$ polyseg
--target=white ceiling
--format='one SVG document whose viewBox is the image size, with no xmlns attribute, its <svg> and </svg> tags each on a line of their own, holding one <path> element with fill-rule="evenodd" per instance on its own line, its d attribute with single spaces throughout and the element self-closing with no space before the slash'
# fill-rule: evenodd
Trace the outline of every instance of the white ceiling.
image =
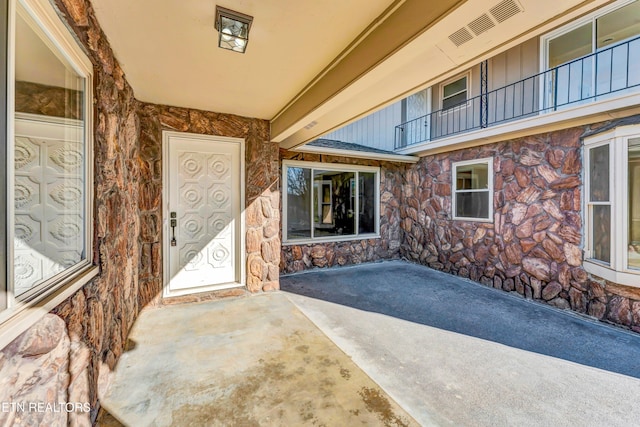
<svg viewBox="0 0 640 427">
<path fill-rule="evenodd" d="M 16 81 L 36 83 L 51 86 L 66 87 L 67 80 L 73 71 L 71 67 L 65 65 L 56 54 L 57 50 L 50 47 L 51 42 L 42 35 L 38 28 L 37 24 L 31 24 L 25 21 L 23 17 L 26 13 L 17 15 L 15 24 L 16 28 L 15 71 L 15 77 Z"/>
<path fill-rule="evenodd" d="M 362 31 L 394 1 L 391 0 L 217 0 L 92 0 L 99 21 L 138 99 L 143 101 L 267 119 L 271 119 Z M 254 17 L 246 53 L 241 54 L 217 48 L 217 32 L 214 27 L 216 4 Z"/>
</svg>

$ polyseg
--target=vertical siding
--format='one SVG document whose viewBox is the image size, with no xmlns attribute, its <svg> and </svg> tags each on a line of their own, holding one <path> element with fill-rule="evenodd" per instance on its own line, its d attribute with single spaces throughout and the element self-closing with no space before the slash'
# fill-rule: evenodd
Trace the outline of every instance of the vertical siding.
<svg viewBox="0 0 640 427">
<path fill-rule="evenodd" d="M 430 128 L 431 138 L 436 138 L 456 133 L 464 132 L 479 126 L 479 99 L 474 99 L 462 106 L 452 108 L 444 112 L 440 111 L 442 108 L 442 91 L 443 83 L 449 84 L 467 73 L 469 80 L 469 90 L 467 95 L 467 99 L 471 99 L 480 95 L 480 64 L 460 73 L 453 77 L 433 86 L 432 91 L 432 111 L 436 113 L 431 115 Z"/>
<path fill-rule="evenodd" d="M 537 80 L 533 79 L 524 84 L 495 92 L 491 92 L 539 73 L 539 39 L 535 37 L 488 60 L 489 123 L 500 122 L 515 116 L 521 117 L 536 106 L 538 97 Z M 361 119 L 336 131 L 326 134 L 323 138 L 348 142 L 390 151 L 394 149 L 395 127 L 404 120 L 401 101 Z M 436 113 L 431 116 L 428 131 L 432 138 L 473 129 L 480 125 L 480 100 L 476 99 L 464 106 L 444 113 Z M 479 97 L 481 84 L 480 71 L 480 64 L 458 75 L 458 77 L 469 71 L 470 87 L 468 98 Z M 442 109 L 441 92 L 442 83 L 437 83 L 432 87 L 431 98 L 431 111 L 438 111 Z M 411 133 L 411 127 L 404 130 Z"/>
<path fill-rule="evenodd" d="M 398 102 L 333 132 L 326 134 L 321 138 L 343 141 L 380 149 L 392 151 L 394 147 L 395 126 L 401 123 L 401 102 Z"/>
<path fill-rule="evenodd" d="M 494 57 L 489 60 L 489 75 L 488 82 L 489 90 L 493 90 L 521 80 L 527 77 L 535 75 L 539 72 L 539 67 L 538 38 L 533 38 Z M 471 84 L 470 98 L 480 95 L 480 66 L 478 65 L 471 68 L 470 78 Z M 432 97 L 432 111 L 436 111 L 441 109 L 441 85 L 440 83 L 433 86 Z M 446 80 L 449 82 L 455 78 Z M 464 73 L 459 74 L 461 77 Z"/>
<path fill-rule="evenodd" d="M 518 81 L 530 76 L 537 74 L 539 70 L 538 38 L 533 38 L 502 53 L 494 57 L 489 60 L 489 91 Z"/>
<path fill-rule="evenodd" d="M 489 89 L 489 122 L 509 120 L 513 117 L 521 117 L 525 114 L 536 109 L 538 94 L 538 79 L 530 79 L 502 90 L 505 86 L 520 82 L 529 77 L 533 76 L 539 72 L 538 38 L 533 38 L 490 59 L 488 83 Z"/>
</svg>

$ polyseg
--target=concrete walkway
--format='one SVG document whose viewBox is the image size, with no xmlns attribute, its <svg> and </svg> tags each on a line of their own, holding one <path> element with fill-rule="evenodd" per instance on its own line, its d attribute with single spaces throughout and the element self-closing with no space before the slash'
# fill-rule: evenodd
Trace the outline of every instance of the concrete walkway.
<svg viewBox="0 0 640 427">
<path fill-rule="evenodd" d="M 394 402 L 361 370 L 293 305 L 282 292 L 256 296 L 202 303 L 167 306 L 142 312 L 129 337 L 131 347 L 121 358 L 116 368 L 112 384 L 105 396 L 100 396 L 103 409 L 98 420 L 100 426 L 323 426 L 355 426 L 359 425 L 416 426 L 416 422 Z"/>
<path fill-rule="evenodd" d="M 281 286 L 298 308 L 422 425 L 490 426 L 640 426 L 640 336 L 452 276 L 423 267 L 399 261 L 395 261 L 292 275 L 281 278 Z"/>
</svg>

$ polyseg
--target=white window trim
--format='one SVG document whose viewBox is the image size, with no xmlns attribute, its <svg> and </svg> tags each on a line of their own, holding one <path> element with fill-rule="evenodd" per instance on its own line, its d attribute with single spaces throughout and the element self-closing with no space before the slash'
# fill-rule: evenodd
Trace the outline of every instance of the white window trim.
<svg viewBox="0 0 640 427">
<path fill-rule="evenodd" d="M 336 242 L 364 240 L 380 238 L 380 168 L 373 166 L 364 166 L 343 164 L 287 160 L 282 160 L 282 242 L 283 246 Z M 317 237 L 289 240 L 287 234 L 288 227 L 287 216 L 287 168 L 294 167 L 346 172 L 371 172 L 376 173 L 374 195 L 376 199 L 374 216 L 375 224 L 375 233 L 357 234 L 358 224 L 357 219 L 358 215 L 356 213 L 356 234 L 341 236 L 335 236 Z M 356 190 L 355 204 L 354 211 L 358 213 L 359 205 L 358 191 Z M 314 193 L 311 193 L 311 201 L 313 202 Z M 313 229 L 313 216 L 310 224 Z M 359 185 L 358 179 L 355 185 Z"/>
<path fill-rule="evenodd" d="M 472 88 L 471 79 L 472 75 L 471 68 L 465 72 L 457 75 L 440 83 L 439 86 L 439 114 L 442 115 L 451 114 L 466 108 L 470 105 L 471 93 L 471 86 Z M 457 105 L 444 109 L 443 105 L 444 103 L 444 87 L 448 85 L 463 78 L 466 77 L 467 87 L 466 86 L 467 97 L 466 101 Z M 461 91 L 457 93 L 461 93 Z"/>
<path fill-rule="evenodd" d="M 7 283 L 7 289 L 1 290 L 7 294 L 7 308 L 0 311 L 0 349 L 5 346 L 67 298 L 75 293 L 98 274 L 99 268 L 93 265 L 93 146 L 93 91 L 93 67 L 91 62 L 52 6 L 48 1 L 28 0 L 10 0 L 9 5 L 8 46 L 7 99 L 11 100 L 15 99 L 15 42 L 16 14 L 22 9 L 20 13 L 37 24 L 38 31 L 52 44 L 52 48 L 64 57 L 78 75 L 84 77 L 84 127 L 83 131 L 85 155 L 85 225 L 85 260 L 47 282 L 48 286 L 40 292 L 33 295 L 26 301 L 19 301 L 12 295 L 11 284 Z M 15 114 L 14 102 L 8 102 L 7 111 L 7 139 L 11 148 L 16 135 L 16 120 L 27 118 L 31 115 Z M 13 194 L 14 182 L 13 166 L 14 162 L 14 151 L 10 148 L 7 154 L 7 195 Z M 13 204 L 9 202 L 7 212 L 7 241 L 14 242 L 14 217 Z M 9 243 L 7 249 L 7 278 L 13 277 L 13 244 Z M 61 122 L 73 123 L 73 120 L 44 119 L 40 117 L 41 121 L 53 124 Z"/>
<path fill-rule="evenodd" d="M 591 22 L 593 27 L 592 36 L 592 48 L 595 49 L 596 41 L 595 21 L 602 16 L 636 1 L 637 0 L 620 0 L 606 6 L 598 9 L 584 16 L 545 34 L 540 37 L 540 62 L 540 72 L 548 71 L 548 49 L 549 41 L 557 37 L 567 33 L 587 23 Z"/>
<path fill-rule="evenodd" d="M 494 185 L 493 162 L 493 157 L 461 161 L 452 163 L 451 202 L 452 210 L 452 214 L 451 216 L 453 220 L 493 223 L 494 203 Z M 458 192 L 456 188 L 457 178 L 457 168 L 460 166 L 476 165 L 479 164 L 487 164 L 488 184 L 488 189 L 468 190 L 462 190 L 459 192 L 488 192 L 488 218 L 480 218 L 460 217 L 456 216 L 456 193 Z"/>
<path fill-rule="evenodd" d="M 583 205 L 585 230 L 584 239 L 585 259 L 583 263 L 585 270 L 597 276 L 616 283 L 634 287 L 640 287 L 640 271 L 629 268 L 627 255 L 628 239 L 627 229 L 628 225 L 628 161 L 628 139 L 640 136 L 640 125 L 631 125 L 629 126 L 622 126 L 604 133 L 585 138 L 583 150 L 584 166 L 584 190 Z M 611 246 L 610 265 L 592 258 L 593 252 L 591 245 L 591 219 L 589 210 L 590 178 L 589 173 L 590 149 L 608 144 L 610 151 L 610 192 L 611 214 Z"/>
<path fill-rule="evenodd" d="M 593 206 L 610 206 L 611 222 L 610 227 L 611 235 L 615 236 L 615 232 L 617 225 L 614 216 L 614 202 L 617 198 L 615 193 L 614 184 L 616 178 L 614 155 L 611 142 L 611 138 L 597 138 L 588 143 L 585 140 L 584 149 L 584 188 L 584 202 L 585 230 L 589 230 L 585 234 L 585 259 L 589 258 L 594 262 L 604 266 L 606 262 L 592 258 L 593 256 L 592 236 L 591 232 L 593 220 L 591 212 Z M 591 191 L 590 184 L 590 173 L 591 149 L 607 146 L 609 150 L 609 201 L 590 201 L 590 195 Z M 614 250 L 613 238 L 610 250 Z M 614 256 L 611 252 L 609 256 L 612 261 Z"/>
<path fill-rule="evenodd" d="M 563 25 L 547 33 L 540 36 L 539 45 L 539 73 L 544 73 L 549 70 L 549 42 L 556 38 L 572 31 L 588 23 L 592 24 L 592 38 L 591 42 L 592 50 L 592 54 L 596 52 L 596 20 L 601 17 L 609 13 L 636 1 L 637 0 L 620 0 L 606 6 L 593 11 L 586 15 Z M 544 113 L 545 102 L 548 98 L 545 88 L 548 86 L 544 80 L 550 76 L 543 74 L 539 76 L 538 102 L 542 115 L 549 114 L 554 115 L 559 113 L 555 110 Z M 606 102 L 606 95 L 604 99 L 598 97 L 594 94 L 593 98 L 576 102 L 573 108 L 588 107 L 595 105 L 597 110 L 597 104 Z M 595 61 L 593 61 L 592 68 L 592 86 L 594 87 L 596 78 L 595 67 Z M 565 110 L 572 109 L 571 104 L 561 106 L 561 109 Z M 621 98 L 621 94 L 612 96 L 614 99 Z"/>
</svg>

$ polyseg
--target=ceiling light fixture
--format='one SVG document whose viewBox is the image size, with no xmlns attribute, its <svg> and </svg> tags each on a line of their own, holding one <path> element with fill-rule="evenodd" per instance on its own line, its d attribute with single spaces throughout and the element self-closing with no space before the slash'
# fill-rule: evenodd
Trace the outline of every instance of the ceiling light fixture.
<svg viewBox="0 0 640 427">
<path fill-rule="evenodd" d="M 218 6 L 216 6 L 216 16 L 215 27 L 219 33 L 219 40 L 218 44 L 220 48 L 226 49 L 241 53 L 245 52 L 248 42 L 249 31 L 253 20 L 253 17 Z"/>
</svg>

